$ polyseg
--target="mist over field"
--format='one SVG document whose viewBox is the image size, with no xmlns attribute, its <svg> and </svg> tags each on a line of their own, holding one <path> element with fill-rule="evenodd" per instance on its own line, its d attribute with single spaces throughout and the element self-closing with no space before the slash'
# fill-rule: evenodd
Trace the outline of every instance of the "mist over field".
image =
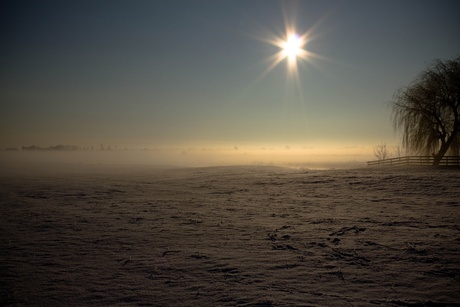
<svg viewBox="0 0 460 307">
<path fill-rule="evenodd" d="M 135 150 L 86 150 L 64 151 L 43 150 L 27 151 L 23 150 L 13 151 L 0 151 L 0 163 L 7 165 L 11 163 L 19 165 L 23 164 L 23 169 L 29 165 L 46 163 L 61 164 L 77 164 L 132 165 L 140 165 L 164 167 L 192 167 L 236 165 L 274 165 L 298 168 L 340 168 L 361 167 L 366 166 L 365 162 L 376 158 L 369 154 L 371 150 L 367 148 L 342 148 L 331 150 L 285 146 L 271 147 L 234 147 L 184 147 Z"/>
</svg>

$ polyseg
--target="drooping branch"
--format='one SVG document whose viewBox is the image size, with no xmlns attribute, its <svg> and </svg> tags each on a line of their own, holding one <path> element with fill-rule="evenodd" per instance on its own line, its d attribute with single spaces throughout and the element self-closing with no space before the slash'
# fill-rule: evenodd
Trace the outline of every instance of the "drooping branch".
<svg viewBox="0 0 460 307">
<path fill-rule="evenodd" d="M 444 62 L 438 60 L 427 70 L 421 73 L 417 79 L 408 86 L 397 91 L 394 97 L 393 108 L 393 122 L 395 130 L 402 130 L 402 147 L 411 152 L 425 154 L 433 154 L 437 159 L 449 152 L 458 154 L 460 147 L 460 56 L 456 59 Z"/>
</svg>

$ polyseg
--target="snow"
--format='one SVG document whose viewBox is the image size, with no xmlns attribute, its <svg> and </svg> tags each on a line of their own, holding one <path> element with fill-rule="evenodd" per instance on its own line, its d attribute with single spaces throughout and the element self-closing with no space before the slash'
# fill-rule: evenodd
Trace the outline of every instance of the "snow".
<svg viewBox="0 0 460 307">
<path fill-rule="evenodd" d="M 388 168 L 384 167 L 331 170 L 292 169 L 270 166 L 239 166 L 192 168 L 165 168 L 76 164 L 43 165 L 33 167 L 5 167 L 0 174 L 0 275 L 1 303 L 5 305 L 77 305 L 232 306 L 236 305 L 279 306 L 309 305 L 314 306 L 376 305 L 401 306 L 460 303 L 460 170 L 453 168 Z"/>
</svg>

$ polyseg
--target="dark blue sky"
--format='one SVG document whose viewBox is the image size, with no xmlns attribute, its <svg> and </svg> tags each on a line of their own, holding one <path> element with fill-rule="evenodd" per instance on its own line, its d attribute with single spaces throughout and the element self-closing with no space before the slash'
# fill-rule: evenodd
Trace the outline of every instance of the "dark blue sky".
<svg viewBox="0 0 460 307">
<path fill-rule="evenodd" d="M 386 103 L 391 100 L 395 90 L 409 83 L 436 58 L 449 59 L 460 54 L 460 4 L 456 1 L 229 1 L 2 1 L 0 5 L 1 40 L 0 53 L 0 146 L 71 144 L 96 145 L 102 142 L 130 146 L 199 146 L 288 144 L 294 146 L 372 146 L 384 141 L 392 144 L 397 142 L 390 119 L 391 110 Z M 264 73 L 270 65 L 269 58 L 280 49 L 265 42 L 285 35 L 287 23 L 300 34 L 310 31 L 311 36 L 304 49 L 319 55 L 299 62 L 297 80 L 287 69 L 287 61 L 283 61 L 268 73 Z"/>
</svg>

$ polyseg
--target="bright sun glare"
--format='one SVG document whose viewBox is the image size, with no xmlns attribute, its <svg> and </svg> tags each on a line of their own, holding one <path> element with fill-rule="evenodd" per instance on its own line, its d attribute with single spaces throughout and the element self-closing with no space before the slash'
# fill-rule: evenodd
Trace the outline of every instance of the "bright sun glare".
<svg viewBox="0 0 460 307">
<path fill-rule="evenodd" d="M 293 78 L 299 87 L 300 89 L 300 79 L 299 66 L 303 63 L 307 63 L 315 65 L 314 60 L 318 58 L 324 59 L 324 57 L 307 49 L 308 45 L 317 37 L 313 33 L 314 27 L 305 32 L 298 34 L 293 25 L 285 19 L 285 34 L 281 36 L 273 33 L 266 33 L 269 35 L 259 38 L 264 42 L 277 47 L 278 51 L 264 60 L 268 65 L 266 68 L 257 79 L 257 81 L 263 78 L 267 75 L 280 64 L 285 61 L 287 65 L 287 71 L 289 78 Z"/>
<path fill-rule="evenodd" d="M 296 34 L 291 34 L 287 39 L 287 40 L 282 43 L 280 47 L 282 48 L 284 56 L 292 60 L 294 59 L 301 54 L 303 50 L 302 48 L 304 44 L 303 39 Z"/>
<path fill-rule="evenodd" d="M 257 82 L 266 76 L 279 65 L 284 62 L 286 63 L 287 73 L 286 77 L 286 95 L 290 96 L 294 95 L 303 102 L 303 88 L 301 80 L 301 74 L 299 69 L 301 66 L 306 67 L 302 64 L 310 64 L 315 65 L 314 60 L 318 58 L 324 58 L 324 57 L 309 50 L 308 49 L 310 44 L 316 37 L 313 33 L 313 28 L 300 34 L 296 31 L 294 26 L 289 24 L 286 20 L 284 35 L 281 35 L 268 32 L 266 36 L 261 38 L 261 40 L 273 46 L 277 47 L 277 51 L 273 54 L 265 59 L 264 62 L 269 64 L 256 80 Z M 288 93 L 288 87 L 295 92 Z"/>
<path fill-rule="evenodd" d="M 299 78 L 298 65 L 300 60 L 307 61 L 311 61 L 312 57 L 317 57 L 317 55 L 305 49 L 310 39 L 310 31 L 307 32 L 301 35 L 297 34 L 292 27 L 287 27 L 285 37 L 274 36 L 273 38 L 264 39 L 264 41 L 279 48 L 278 52 L 267 59 L 269 63 L 268 67 L 261 76 L 262 77 L 266 75 L 283 61 L 287 59 L 288 72 L 297 79 Z"/>
</svg>

